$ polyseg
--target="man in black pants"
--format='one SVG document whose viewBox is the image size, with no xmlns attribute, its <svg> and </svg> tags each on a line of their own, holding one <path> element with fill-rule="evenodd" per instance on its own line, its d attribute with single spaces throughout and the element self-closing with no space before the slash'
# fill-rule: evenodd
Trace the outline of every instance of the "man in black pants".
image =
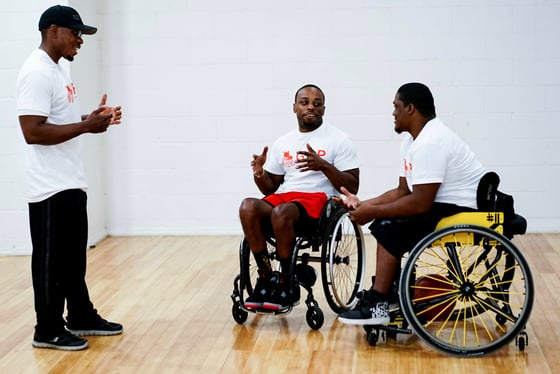
<svg viewBox="0 0 560 374">
<path fill-rule="evenodd" d="M 68 61 L 72 61 L 83 43 L 82 35 L 92 35 L 98 30 L 94 27 L 84 25 L 78 13 L 73 8 L 57 5 L 46 10 L 41 16 L 39 22 L 41 41 L 39 48 L 33 51 L 22 67 L 17 82 L 17 111 L 21 128 L 26 142 L 27 167 L 26 196 L 29 203 L 29 214 L 32 245 L 32 272 L 35 307 L 37 322 L 32 343 L 34 347 L 68 350 L 79 350 L 88 347 L 88 341 L 78 336 L 93 335 L 113 335 L 123 333 L 122 325 L 106 321 L 98 314 L 90 300 L 85 278 L 87 261 L 86 256 L 88 233 L 86 182 L 82 162 L 82 133 L 104 133 L 110 125 L 121 123 L 121 107 L 109 107 L 105 105 L 107 96 L 103 95 L 99 108 L 87 115 L 81 115 L 76 88 L 70 77 Z M 63 317 L 65 301 L 68 309 L 67 322 Z"/>
<path fill-rule="evenodd" d="M 465 142 L 461 139 L 437 117 L 433 97 L 428 87 L 423 84 L 414 82 L 402 85 L 395 95 L 393 112 L 395 131 L 403 136 L 401 147 L 401 164 L 398 186 L 374 198 L 360 201 L 357 196 L 343 187 L 341 189 L 345 196 L 341 201 L 349 210 L 349 216 L 356 224 L 364 224 L 373 220 L 369 228 L 377 242 L 375 279 L 371 289 L 365 292 L 360 303 L 352 310 L 341 313 L 338 320 L 348 324 L 375 325 L 390 323 L 389 309 L 392 285 L 399 268 L 403 254 L 411 250 L 417 242 L 434 229 L 441 218 L 465 211 L 471 211 L 477 208 L 476 193 L 479 182 L 485 172 L 484 168 Z"/>
</svg>

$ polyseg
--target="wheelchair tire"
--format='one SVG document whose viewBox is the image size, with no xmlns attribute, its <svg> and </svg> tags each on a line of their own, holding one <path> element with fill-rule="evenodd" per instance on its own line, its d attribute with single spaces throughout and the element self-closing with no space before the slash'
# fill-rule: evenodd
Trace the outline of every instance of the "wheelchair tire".
<svg viewBox="0 0 560 374">
<path fill-rule="evenodd" d="M 534 288 L 533 279 L 527 262 L 519 250 L 505 237 L 491 229 L 473 225 L 455 225 L 435 231 L 419 242 L 409 254 L 400 276 L 400 300 L 402 312 L 414 332 L 425 342 L 434 348 L 448 354 L 461 357 L 478 356 L 493 352 L 514 340 L 524 329 L 532 309 L 534 298 Z M 432 286 L 422 290 L 422 285 L 415 282 L 422 277 L 443 280 L 440 286 Z M 418 297 L 421 291 L 427 296 Z"/>
<path fill-rule="evenodd" d="M 244 292 L 242 294 L 243 300 L 251 294 L 252 294 L 255 283 L 258 275 L 257 270 L 258 268 L 252 255 L 247 242 L 245 238 L 241 241 L 239 254 L 240 262 L 240 287 Z M 267 241 L 267 249 L 271 255 L 270 262 L 273 269 L 280 267 L 276 258 L 271 254 L 275 252 L 275 243 L 272 241 Z"/>
<path fill-rule="evenodd" d="M 248 317 L 248 312 L 242 309 L 240 304 L 241 303 L 237 302 L 232 305 L 232 315 L 234 320 L 239 324 L 244 324 L 246 321 Z"/>
<path fill-rule="evenodd" d="M 245 298 L 253 292 L 253 283 L 256 279 L 257 270 L 256 265 L 250 263 L 252 262 L 251 253 L 248 244 L 245 238 L 241 241 L 239 253 L 240 267 L 240 279 L 239 286 L 243 296 L 243 291 L 246 291 Z"/>
<path fill-rule="evenodd" d="M 321 254 L 321 275 L 323 288 L 327 302 L 332 310 L 338 314 L 350 309 L 354 306 L 357 301 L 356 293 L 361 290 L 365 269 L 365 247 L 361 227 L 351 221 L 345 209 L 339 209 L 326 229 L 326 234 L 323 239 Z"/>
<path fill-rule="evenodd" d="M 313 306 L 309 308 L 308 309 L 306 313 L 306 320 L 309 327 L 314 330 L 318 330 L 323 326 L 324 320 L 324 315 L 321 309 L 317 306 Z"/>
</svg>

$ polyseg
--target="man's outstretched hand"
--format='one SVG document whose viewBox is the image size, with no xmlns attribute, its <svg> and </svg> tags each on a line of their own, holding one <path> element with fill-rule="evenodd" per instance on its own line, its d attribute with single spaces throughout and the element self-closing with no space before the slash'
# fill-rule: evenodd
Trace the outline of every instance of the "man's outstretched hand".
<svg viewBox="0 0 560 374">
<path fill-rule="evenodd" d="M 104 110 L 100 113 L 105 114 L 110 114 L 112 115 L 110 123 L 110 125 L 119 124 L 121 123 L 122 114 L 121 107 L 122 106 L 110 107 L 106 105 L 107 99 L 107 94 L 104 94 L 101 99 L 99 106 L 100 108 L 104 108 Z"/>
<path fill-rule="evenodd" d="M 350 193 L 345 187 L 341 187 L 341 189 L 342 195 L 333 197 L 334 200 L 343 205 L 346 209 L 351 210 L 353 210 L 357 208 L 360 202 L 359 198 L 354 194 Z"/>
<path fill-rule="evenodd" d="M 253 153 L 253 158 L 250 164 L 253 172 L 253 175 L 258 178 L 260 178 L 264 175 L 264 171 L 263 167 L 265 163 L 267 158 L 268 146 L 263 147 L 263 151 L 260 155 L 254 154 Z"/>
</svg>

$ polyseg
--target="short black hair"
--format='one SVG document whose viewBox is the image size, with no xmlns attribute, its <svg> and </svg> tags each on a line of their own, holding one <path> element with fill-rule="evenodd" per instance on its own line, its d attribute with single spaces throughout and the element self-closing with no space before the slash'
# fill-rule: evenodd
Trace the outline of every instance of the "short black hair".
<svg viewBox="0 0 560 374">
<path fill-rule="evenodd" d="M 317 86 L 313 84 L 306 84 L 298 89 L 295 94 L 294 101 L 295 102 L 297 102 L 297 97 L 300 91 L 306 88 L 314 88 L 320 91 L 323 97 L 323 105 L 325 101 L 325 95 L 323 91 Z"/>
<path fill-rule="evenodd" d="M 434 101 L 432 94 L 427 86 L 421 83 L 412 82 L 402 85 L 397 92 L 399 98 L 405 105 L 412 104 L 424 117 L 433 117 L 436 115 Z"/>
</svg>

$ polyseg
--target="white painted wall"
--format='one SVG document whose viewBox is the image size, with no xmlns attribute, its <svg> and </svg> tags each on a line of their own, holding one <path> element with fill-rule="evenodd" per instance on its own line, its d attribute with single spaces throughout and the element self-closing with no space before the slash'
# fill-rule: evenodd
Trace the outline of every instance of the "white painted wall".
<svg viewBox="0 0 560 374">
<path fill-rule="evenodd" d="M 560 52 L 553 44 L 560 38 L 559 0 L 429 0 L 421 1 L 325 0 L 268 2 L 253 0 L 163 0 L 159 2 L 139 0 L 85 1 L 70 1 L 80 12 L 86 22 L 99 26 L 98 34 L 88 38 L 74 63 L 74 76 L 85 112 L 96 106 L 102 92 L 108 92 L 111 104 L 123 104 L 124 124 L 100 136 L 89 136 L 86 156 L 89 181 L 91 242 L 108 235 L 141 235 L 224 234 L 241 233 L 237 210 L 243 196 L 259 196 L 252 182 L 249 164 L 252 155 L 297 124 L 291 109 L 295 89 L 306 83 L 316 83 L 326 92 L 327 120 L 350 133 L 359 146 L 362 181 L 359 196 L 369 197 L 396 185 L 399 138 L 392 130 L 392 101 L 397 87 L 412 80 L 426 83 L 434 93 L 438 115 L 470 144 L 484 164 L 502 176 L 502 190 L 514 194 L 518 211 L 528 219 L 530 232 L 558 232 L 560 228 L 560 199 L 556 193 L 560 172 L 556 148 L 560 142 L 560 127 L 553 123 L 560 113 Z M 20 198 L 17 185 L 18 131 L 14 105 L 14 86 L 18 68 L 31 49 L 38 45 L 37 18 L 50 2 L 36 0 L 29 4 L 0 4 L 0 27 L 4 32 L 0 50 L 12 52 L 0 60 L 0 253 L 25 253 L 29 251 L 26 205 Z"/>
</svg>

